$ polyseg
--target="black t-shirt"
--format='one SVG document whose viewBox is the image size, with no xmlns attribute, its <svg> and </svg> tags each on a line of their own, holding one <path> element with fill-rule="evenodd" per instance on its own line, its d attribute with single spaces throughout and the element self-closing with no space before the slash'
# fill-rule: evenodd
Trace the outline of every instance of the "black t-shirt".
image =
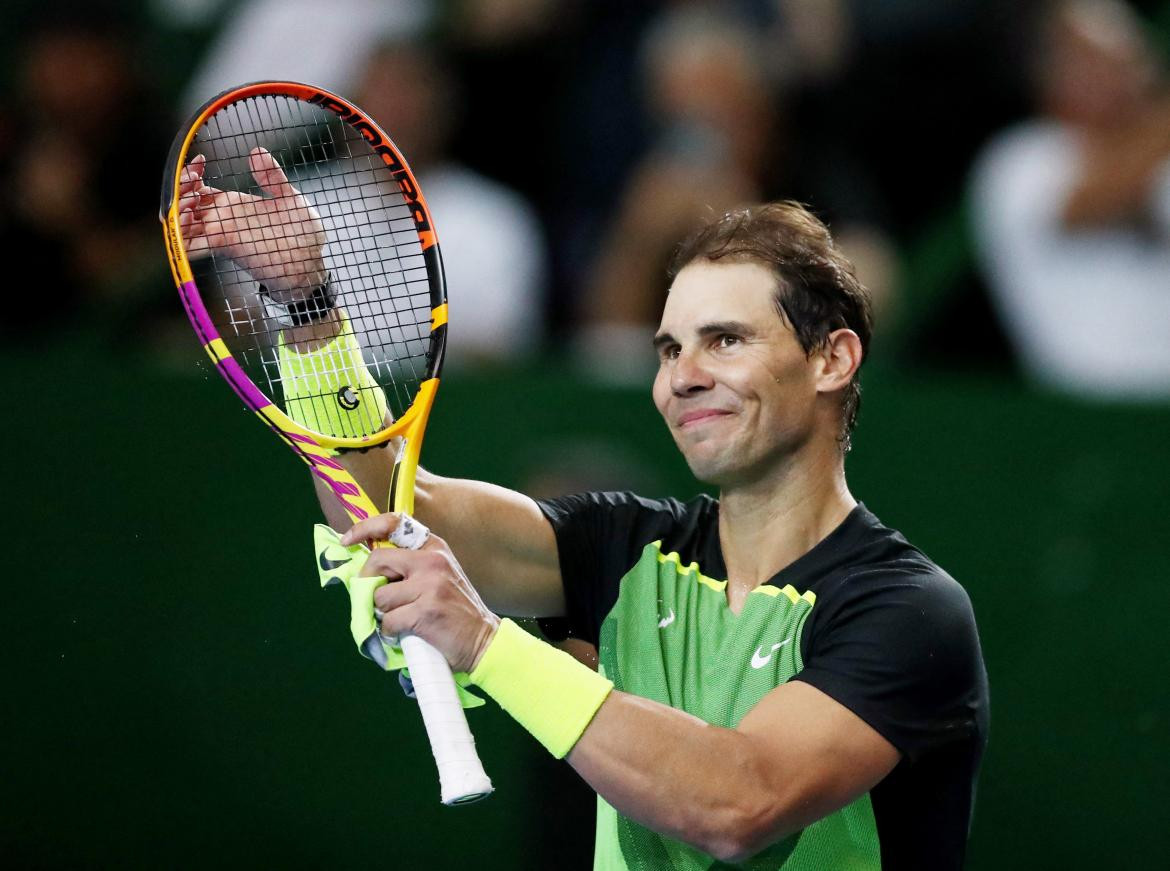
<svg viewBox="0 0 1170 871">
<path fill-rule="evenodd" d="M 814 601 L 802 623 L 799 669 L 791 678 L 813 685 L 855 713 L 899 750 L 903 759 L 870 793 L 883 868 L 949 869 L 962 867 L 978 770 L 988 732 L 988 686 L 973 613 L 966 591 L 899 533 L 884 526 L 860 504 L 826 538 L 766 582 Z M 618 601 L 623 583 L 639 582 L 634 570 L 653 543 L 660 563 L 666 554 L 680 565 L 692 564 L 705 578 L 727 578 L 718 535 L 718 502 L 702 495 L 688 502 L 643 499 L 627 493 L 591 493 L 539 503 L 555 529 L 566 598 L 568 633 L 598 644 L 602 626 Z"/>
</svg>

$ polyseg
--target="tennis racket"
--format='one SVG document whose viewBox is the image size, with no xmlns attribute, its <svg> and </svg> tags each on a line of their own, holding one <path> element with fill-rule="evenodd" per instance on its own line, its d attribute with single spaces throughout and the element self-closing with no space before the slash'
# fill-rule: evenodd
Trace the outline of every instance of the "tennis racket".
<svg viewBox="0 0 1170 871">
<path fill-rule="evenodd" d="M 244 403 L 306 463 L 355 522 L 380 511 L 336 457 L 339 452 L 382 447 L 395 453 L 390 492 L 391 510 L 408 514 L 413 510 L 414 482 L 426 422 L 437 390 L 447 330 L 447 301 L 439 243 L 421 190 L 401 153 L 377 124 L 351 103 L 319 88 L 291 82 L 258 82 L 227 90 L 197 110 L 174 141 L 165 171 L 160 214 L 172 272 L 191 324 L 214 365 Z M 459 804 L 482 798 L 493 790 L 477 755 L 446 658 L 421 638 L 406 635 L 401 641 L 439 773 L 442 803 Z"/>
</svg>

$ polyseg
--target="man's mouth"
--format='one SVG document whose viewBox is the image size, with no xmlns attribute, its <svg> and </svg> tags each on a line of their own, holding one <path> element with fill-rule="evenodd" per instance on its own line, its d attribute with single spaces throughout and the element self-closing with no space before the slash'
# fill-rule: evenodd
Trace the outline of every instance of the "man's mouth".
<svg viewBox="0 0 1170 871">
<path fill-rule="evenodd" d="M 707 408 L 709 409 L 698 409 L 687 412 L 680 417 L 677 424 L 678 428 L 684 428 L 690 425 L 695 425 L 701 422 L 715 418 L 729 416 L 731 412 L 724 410 Z"/>
</svg>

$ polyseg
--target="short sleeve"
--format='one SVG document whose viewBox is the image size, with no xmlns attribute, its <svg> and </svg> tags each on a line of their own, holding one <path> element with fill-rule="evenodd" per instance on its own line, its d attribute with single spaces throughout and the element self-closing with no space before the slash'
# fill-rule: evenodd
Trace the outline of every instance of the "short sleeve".
<svg viewBox="0 0 1170 871">
<path fill-rule="evenodd" d="M 793 678 L 813 685 L 861 717 L 911 761 L 950 742 L 968 739 L 982 730 L 987 716 L 987 681 L 973 611 L 965 590 L 945 573 L 916 570 L 867 570 L 847 578 L 823 610 L 815 608 L 804 631 L 807 637 L 805 668 Z"/>
<path fill-rule="evenodd" d="M 627 492 L 594 492 L 537 502 L 554 529 L 565 596 L 568 634 L 596 644 L 602 622 L 617 599 L 621 579 L 638 560 L 645 546 L 669 533 L 688 512 L 688 505 L 672 499 L 662 500 L 646 499 Z"/>
</svg>

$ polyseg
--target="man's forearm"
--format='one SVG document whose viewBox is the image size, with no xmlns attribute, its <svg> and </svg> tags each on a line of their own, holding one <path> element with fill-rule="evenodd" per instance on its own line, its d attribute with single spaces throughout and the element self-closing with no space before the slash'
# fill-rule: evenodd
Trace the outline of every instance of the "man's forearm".
<svg viewBox="0 0 1170 871">
<path fill-rule="evenodd" d="M 850 803 L 876 785 L 897 764 L 899 752 L 853 713 L 818 690 L 797 680 L 771 690 L 733 729 L 717 727 L 669 706 L 621 692 L 611 692 L 566 758 L 592 787 L 621 813 L 651 829 L 690 844 L 724 861 L 740 861 Z"/>
<path fill-rule="evenodd" d="M 724 861 L 740 861 L 843 806 L 874 785 L 896 762 L 897 752 L 878 753 L 850 721 L 868 730 L 853 714 L 811 687 L 789 683 L 776 688 L 743 717 L 736 729 L 721 728 L 668 705 L 612 689 L 614 684 L 505 620 L 495 624 L 471 660 L 470 679 L 496 701 L 558 759 L 563 756 L 595 790 L 626 818 Z M 462 651 L 450 643 L 475 632 L 435 632 L 433 643 L 445 644 L 458 656 Z"/>
<path fill-rule="evenodd" d="M 393 471 L 395 445 L 389 444 L 362 451 L 350 451 L 336 457 L 380 510 L 387 510 L 388 494 Z M 335 494 L 317 477 L 313 476 L 314 489 L 327 523 L 340 533 L 350 529 L 352 522 L 341 506 Z"/>
<path fill-rule="evenodd" d="M 726 862 L 750 855 L 813 820 L 802 821 L 793 817 L 790 824 L 778 828 L 773 820 L 781 804 L 776 793 L 785 785 L 770 783 L 752 739 L 734 730 L 716 727 L 677 709 L 625 693 L 611 693 L 566 760 L 616 810 L 650 829 L 689 844 Z"/>
</svg>

